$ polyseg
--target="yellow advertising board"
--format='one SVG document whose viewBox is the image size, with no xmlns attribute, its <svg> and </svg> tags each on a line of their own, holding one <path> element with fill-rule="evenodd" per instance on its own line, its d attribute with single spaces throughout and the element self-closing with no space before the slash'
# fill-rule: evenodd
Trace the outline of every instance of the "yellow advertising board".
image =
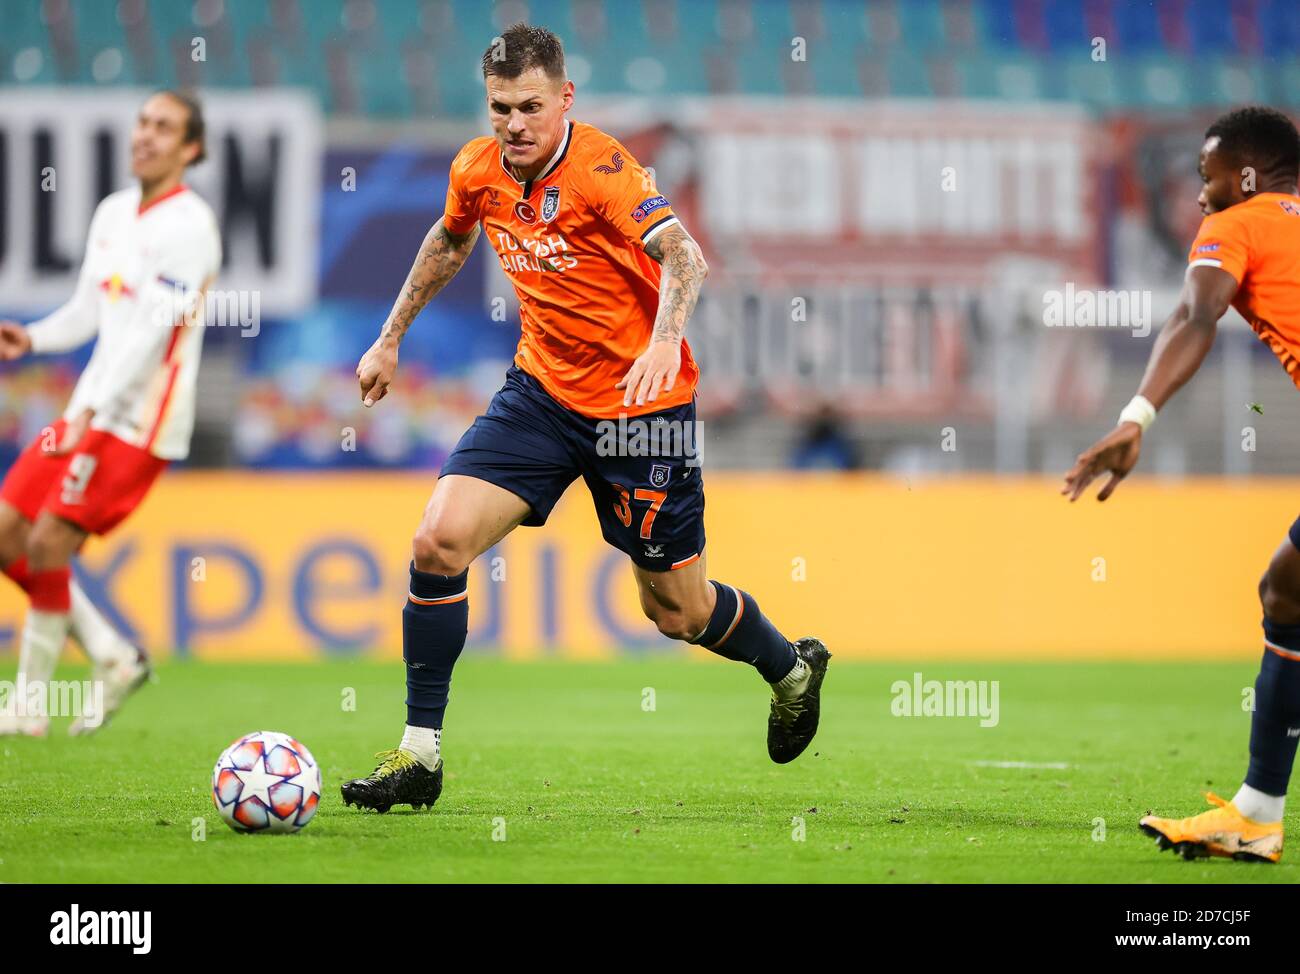
<svg viewBox="0 0 1300 974">
<path fill-rule="evenodd" d="M 1257 581 L 1297 513 L 1300 480 L 1166 482 L 1135 477 L 1103 505 L 1089 498 L 1072 506 L 1057 494 L 1056 480 L 973 477 L 910 481 L 872 475 L 710 473 L 707 478 L 708 574 L 748 590 L 786 635 L 820 634 L 836 655 L 868 659 L 1009 658 L 1242 658 L 1259 652 Z M 173 472 L 165 476 L 139 511 L 108 539 L 92 539 L 80 561 L 80 576 L 93 597 L 155 652 L 205 659 L 307 659 L 358 652 L 398 658 L 410 541 L 434 481 L 421 473 L 281 474 Z M 543 528 L 520 528 L 471 569 L 471 648 L 520 659 L 551 655 L 590 659 L 643 651 L 705 652 L 663 639 L 641 615 L 627 558 L 602 541 L 590 498 L 579 481 Z M 25 605 L 12 586 L 0 590 L 0 626 L 11 644 Z"/>
</svg>

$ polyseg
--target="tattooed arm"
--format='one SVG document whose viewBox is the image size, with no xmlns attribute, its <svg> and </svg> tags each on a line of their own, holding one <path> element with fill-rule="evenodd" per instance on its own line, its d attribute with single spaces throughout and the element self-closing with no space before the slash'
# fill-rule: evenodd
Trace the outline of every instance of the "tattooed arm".
<svg viewBox="0 0 1300 974">
<path fill-rule="evenodd" d="M 421 310 L 458 272 L 472 251 L 480 232 L 478 224 L 465 236 L 456 236 L 446 230 L 441 217 L 429 231 L 379 336 L 358 364 L 357 373 L 364 405 L 370 406 L 385 397 L 396 370 L 400 342 Z"/>
<path fill-rule="evenodd" d="M 680 347 L 688 320 L 694 309 L 708 269 L 701 248 L 678 222 L 665 229 L 646 245 L 646 253 L 663 265 L 658 310 L 649 348 L 638 357 L 627 374 L 615 387 L 625 390 L 624 406 L 653 402 L 661 391 L 666 393 L 673 388 L 680 365 Z"/>
</svg>

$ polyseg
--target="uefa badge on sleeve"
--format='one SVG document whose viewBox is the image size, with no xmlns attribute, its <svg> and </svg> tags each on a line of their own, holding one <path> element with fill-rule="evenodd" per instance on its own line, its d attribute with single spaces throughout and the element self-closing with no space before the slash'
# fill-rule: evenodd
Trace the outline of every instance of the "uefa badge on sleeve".
<svg viewBox="0 0 1300 974">
<path fill-rule="evenodd" d="M 560 202 L 560 188 L 557 186 L 545 187 L 541 211 L 541 217 L 542 221 L 547 223 L 551 222 L 558 213 Z"/>
</svg>

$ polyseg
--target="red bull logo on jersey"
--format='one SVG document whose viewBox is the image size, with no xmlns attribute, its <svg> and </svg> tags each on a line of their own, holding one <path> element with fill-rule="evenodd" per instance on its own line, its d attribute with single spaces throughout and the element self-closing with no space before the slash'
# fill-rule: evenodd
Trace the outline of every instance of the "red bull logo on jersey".
<svg viewBox="0 0 1300 974">
<path fill-rule="evenodd" d="M 99 288 L 107 294 L 109 300 L 115 302 L 123 297 L 133 299 L 136 295 L 136 291 L 124 281 L 120 274 L 115 273 L 99 283 Z"/>
</svg>

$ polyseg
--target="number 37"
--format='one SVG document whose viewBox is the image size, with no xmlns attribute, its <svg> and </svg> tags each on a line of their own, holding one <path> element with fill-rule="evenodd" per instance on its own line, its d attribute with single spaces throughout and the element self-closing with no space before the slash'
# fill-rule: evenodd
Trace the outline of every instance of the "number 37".
<svg viewBox="0 0 1300 974">
<path fill-rule="evenodd" d="M 614 504 L 616 514 L 625 527 L 630 527 L 632 522 L 632 513 L 629 500 L 649 501 L 650 505 L 643 518 L 640 529 L 640 539 L 650 539 L 654 522 L 668 492 L 637 488 L 630 497 L 627 489 L 617 484 L 611 485 L 617 494 Z"/>
</svg>

